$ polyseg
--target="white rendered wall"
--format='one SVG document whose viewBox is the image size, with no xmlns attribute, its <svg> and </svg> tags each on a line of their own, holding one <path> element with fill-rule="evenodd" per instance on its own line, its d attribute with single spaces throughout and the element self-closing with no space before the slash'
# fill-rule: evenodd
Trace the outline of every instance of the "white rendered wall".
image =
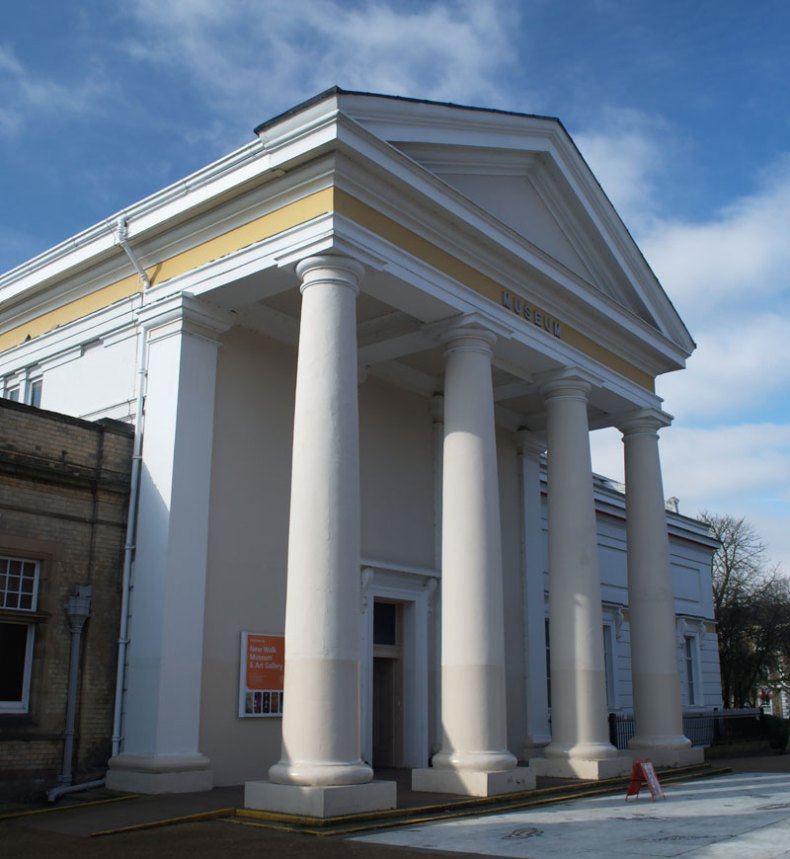
<svg viewBox="0 0 790 859">
<path fill-rule="evenodd" d="M 433 496 L 434 490 L 434 461 L 432 420 L 429 400 L 369 377 L 359 388 L 362 551 L 363 558 L 432 568 L 434 564 Z"/>
<path fill-rule="evenodd" d="M 53 362 L 53 366 L 44 366 L 41 408 L 74 416 L 92 419 L 107 416 L 122 420 L 131 418 L 134 414 L 135 378 L 137 363 L 137 338 L 132 334 L 119 340 L 94 341 L 85 348 L 81 355 L 63 363 Z"/>
<path fill-rule="evenodd" d="M 282 634 L 284 626 L 285 586 L 296 351 L 243 328 L 226 333 L 219 351 L 211 497 L 201 713 L 201 749 L 212 761 L 215 785 L 265 778 L 269 767 L 279 759 L 281 722 L 279 718 L 240 719 L 237 714 L 240 633 L 244 630 Z M 362 556 L 394 564 L 433 567 L 433 434 L 429 400 L 369 378 L 359 388 L 362 503 Z"/>
<path fill-rule="evenodd" d="M 202 694 L 201 747 L 214 764 L 215 784 L 231 784 L 264 777 L 270 765 L 280 756 L 280 718 L 238 718 L 240 632 L 248 631 L 283 634 L 290 480 L 291 443 L 296 351 L 243 329 L 234 329 L 225 336 L 219 352 L 211 493 Z"/>
</svg>

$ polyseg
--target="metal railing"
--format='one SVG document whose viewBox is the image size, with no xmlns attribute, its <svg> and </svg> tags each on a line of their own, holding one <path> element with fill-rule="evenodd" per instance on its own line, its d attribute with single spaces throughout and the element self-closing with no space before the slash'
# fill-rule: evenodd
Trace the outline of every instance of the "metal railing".
<svg viewBox="0 0 790 859">
<path fill-rule="evenodd" d="M 686 712 L 683 717 L 684 733 L 692 742 L 692 746 L 708 746 L 737 740 L 758 739 L 763 738 L 762 712 L 758 709 L 724 710 L 715 709 L 706 711 Z M 610 743 L 619 749 L 626 749 L 634 734 L 634 719 L 633 714 L 610 713 L 609 718 Z"/>
</svg>

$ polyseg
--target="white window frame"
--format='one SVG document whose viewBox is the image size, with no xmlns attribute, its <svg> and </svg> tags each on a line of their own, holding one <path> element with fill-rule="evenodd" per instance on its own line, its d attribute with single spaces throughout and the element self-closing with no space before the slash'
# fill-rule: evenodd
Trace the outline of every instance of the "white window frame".
<svg viewBox="0 0 790 859">
<path fill-rule="evenodd" d="M 681 700 L 686 708 L 696 708 L 704 706 L 705 701 L 701 657 L 704 625 L 700 620 L 685 618 L 679 618 L 677 623 L 679 658 L 679 671 L 681 686 Z"/>
<path fill-rule="evenodd" d="M 43 376 L 38 376 L 29 379 L 25 401 L 28 404 L 41 409 L 41 405 L 43 393 Z M 38 391 L 38 395 L 36 398 L 36 391 Z M 34 401 L 38 398 L 38 402 Z"/>
<path fill-rule="evenodd" d="M 0 623 L 6 625 L 23 626 L 27 628 L 23 669 L 21 697 L 14 700 L 0 700 L 0 714 L 27 713 L 29 709 L 36 622 L 28 618 L 36 613 L 38 605 L 38 595 L 41 572 L 41 561 L 10 555 L 0 555 L 0 570 L 7 575 L 9 563 L 14 561 L 34 566 L 34 579 L 29 608 L 17 605 L 8 605 L 9 597 L 15 592 L 9 592 L 5 586 L 0 592 Z"/>
<path fill-rule="evenodd" d="M 618 709 L 618 703 L 616 669 L 617 660 L 616 655 L 616 635 L 613 622 L 604 621 L 602 630 L 603 638 L 603 645 L 604 667 L 607 709 L 611 711 Z"/>
<path fill-rule="evenodd" d="M 40 407 L 43 393 L 43 376 L 39 367 L 33 367 L 9 374 L 2 379 L 2 397 L 12 401 Z M 38 391 L 39 404 L 34 403 L 36 387 Z"/>
</svg>

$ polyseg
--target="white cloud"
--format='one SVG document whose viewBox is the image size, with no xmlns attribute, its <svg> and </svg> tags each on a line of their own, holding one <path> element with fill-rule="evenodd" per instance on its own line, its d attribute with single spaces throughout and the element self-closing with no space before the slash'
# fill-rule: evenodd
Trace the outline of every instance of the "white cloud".
<svg viewBox="0 0 790 859">
<path fill-rule="evenodd" d="M 713 323 L 694 331 L 698 346 L 686 370 L 660 377 L 657 384 L 659 394 L 664 398 L 667 409 L 687 421 L 707 421 L 733 418 L 762 409 L 776 410 L 777 405 L 790 402 L 790 314 L 775 312 L 754 312 L 747 307 L 724 316 L 714 314 Z"/>
<path fill-rule="evenodd" d="M 94 68 L 80 77 L 67 81 L 34 74 L 22 64 L 11 47 L 0 45 L 0 134 L 9 137 L 22 131 L 32 117 L 57 114 L 76 115 L 94 113 L 109 90 L 109 85 L 99 68 Z"/>
<path fill-rule="evenodd" d="M 756 300 L 763 302 L 782 296 L 790 297 L 790 162 L 790 158 L 772 168 L 770 184 L 765 183 L 752 194 L 732 203 L 706 222 L 692 223 L 667 221 L 656 223 L 642 239 L 642 247 L 664 285 L 676 299 L 679 309 L 696 318 L 704 318 L 712 314 L 730 312 L 733 307 L 753 305 Z"/>
<path fill-rule="evenodd" d="M 515 59 L 512 31 L 517 9 L 505 4 L 480 3 L 475 0 L 439 0 L 416 7 L 373 0 L 351 3 L 340 0 L 303 0 L 285 4 L 275 0 L 234 0 L 223 5 L 205 0 L 137 0 L 128 7 L 140 34 L 126 46 L 136 60 L 167 68 L 208 97 L 218 115 L 229 123 L 245 122 L 245 130 L 275 110 L 284 109 L 335 84 L 344 88 L 496 106 L 503 105 L 503 88 L 497 86 L 497 78 Z"/>
<path fill-rule="evenodd" d="M 691 428 L 679 424 L 662 431 L 660 444 L 665 495 L 679 497 L 681 513 L 694 517 L 703 511 L 747 517 L 768 546 L 768 558 L 781 564 L 790 575 L 790 530 L 786 527 L 790 512 L 790 432 L 784 423 L 747 423 Z M 619 481 L 623 481 L 623 446 L 618 431 L 608 430 L 590 434 L 594 470 Z"/>
<path fill-rule="evenodd" d="M 790 530 L 786 527 L 790 513 L 790 433 L 785 423 L 744 423 L 734 426 L 715 426 L 704 428 L 676 427 L 662 432 L 662 447 L 666 491 L 681 498 L 681 512 L 694 516 L 702 510 L 747 517 L 767 544 L 769 560 L 781 563 L 786 573 L 790 574 Z"/>
<path fill-rule="evenodd" d="M 718 509 L 714 512 L 743 513 L 742 504 L 746 498 L 751 505 L 757 502 L 790 504 L 790 435 L 786 425 L 777 423 L 742 423 L 737 425 L 717 425 L 695 428 L 684 427 L 670 428 L 662 432 L 662 446 L 665 465 L 665 482 L 672 487 L 672 493 L 686 499 L 693 509 L 709 506 L 717 499 L 735 509 Z"/>
<path fill-rule="evenodd" d="M 661 117 L 648 116 L 636 110 L 608 108 L 600 112 L 597 126 L 575 134 L 574 139 L 582 154 L 604 190 L 627 226 L 638 233 L 652 225 L 657 215 L 658 204 L 657 183 L 666 166 L 670 152 L 674 147 L 669 127 Z"/>
</svg>

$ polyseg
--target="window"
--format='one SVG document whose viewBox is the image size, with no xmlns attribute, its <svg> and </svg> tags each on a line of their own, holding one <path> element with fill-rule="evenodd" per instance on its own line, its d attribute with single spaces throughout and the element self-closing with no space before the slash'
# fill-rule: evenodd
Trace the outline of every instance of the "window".
<svg viewBox="0 0 790 859">
<path fill-rule="evenodd" d="M 398 646 L 398 607 L 395 603 L 387 602 L 381 602 L 377 600 L 374 604 L 374 616 L 373 635 L 374 645 Z"/>
<path fill-rule="evenodd" d="M 6 377 L 0 381 L 0 389 L 4 391 L 3 395 L 6 399 L 16 402 L 22 402 L 40 408 L 42 399 L 43 385 L 43 380 L 40 375 L 31 379 L 27 370 Z M 33 371 L 39 373 L 38 367 Z"/>
<path fill-rule="evenodd" d="M 613 627 L 606 623 L 603 627 L 603 649 L 605 673 L 606 696 L 608 709 L 612 710 L 617 708 L 616 699 L 615 682 L 614 644 Z"/>
<path fill-rule="evenodd" d="M 696 635 L 685 635 L 683 648 L 684 674 L 686 698 L 687 704 L 691 706 L 700 703 L 699 679 L 697 666 L 698 658 L 698 641 Z"/>
<path fill-rule="evenodd" d="M 40 566 L 37 561 L 8 557 L 0 557 L 0 655 L 0 712 L 28 712 L 30 681 L 35 630 L 35 624 L 30 616 L 37 611 Z"/>
<path fill-rule="evenodd" d="M 33 406 L 39 408 L 41 407 L 41 403 L 43 386 L 43 381 L 41 378 L 34 380 L 30 383 L 28 397 L 28 403 Z"/>
</svg>

